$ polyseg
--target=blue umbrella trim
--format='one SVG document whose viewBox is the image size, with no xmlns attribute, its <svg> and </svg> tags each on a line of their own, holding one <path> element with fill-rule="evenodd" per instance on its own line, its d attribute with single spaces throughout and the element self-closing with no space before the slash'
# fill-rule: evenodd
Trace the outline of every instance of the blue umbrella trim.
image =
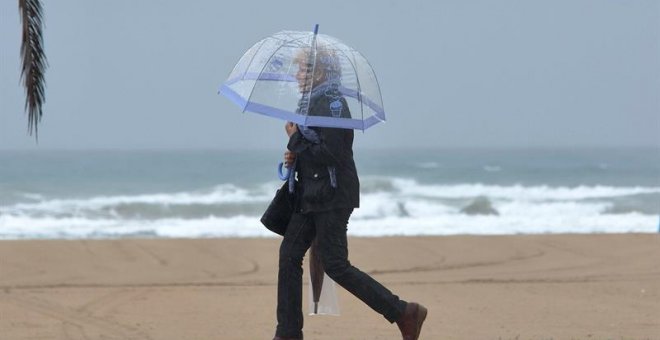
<svg viewBox="0 0 660 340">
<path fill-rule="evenodd" d="M 227 85 L 221 85 L 219 91 L 237 105 L 244 111 L 248 111 L 278 118 L 301 125 L 310 126 L 341 128 L 346 128 L 364 130 L 372 126 L 377 123 L 385 120 L 377 115 L 371 116 L 364 120 L 316 116 L 305 116 L 297 113 L 279 109 L 267 105 L 250 102 L 247 101 Z"/>
<path fill-rule="evenodd" d="M 287 74 L 275 73 L 265 73 L 249 72 L 235 77 L 225 82 L 222 86 L 230 86 L 238 81 L 247 80 L 280 81 L 293 82 L 297 82 L 296 78 Z M 360 96 L 358 92 L 355 90 L 340 86 L 339 90 L 343 95 L 354 98 L 363 103 L 373 110 L 380 119 L 381 121 L 385 121 L 385 113 L 383 108 L 364 95 Z"/>
</svg>

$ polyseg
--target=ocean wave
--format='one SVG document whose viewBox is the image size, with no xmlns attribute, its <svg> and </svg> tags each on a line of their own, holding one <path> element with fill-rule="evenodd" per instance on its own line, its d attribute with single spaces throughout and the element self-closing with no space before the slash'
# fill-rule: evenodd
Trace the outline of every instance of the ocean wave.
<svg viewBox="0 0 660 340">
<path fill-rule="evenodd" d="M 389 177 L 370 176 L 366 177 L 360 181 L 360 189 L 361 193 L 366 194 L 378 192 L 393 192 L 397 190 L 394 181 Z"/>
<path fill-rule="evenodd" d="M 38 201 L 44 200 L 45 198 L 45 196 L 41 194 L 34 193 L 20 192 L 22 193 L 18 193 L 18 196 L 31 200 Z"/>
<path fill-rule="evenodd" d="M 415 198 L 448 202 L 455 201 L 470 202 L 479 197 L 485 197 L 490 200 L 547 202 L 548 201 L 578 201 L 598 199 L 613 199 L 638 195 L 660 194 L 660 187 L 643 187 L 583 186 L 567 187 L 557 186 L 489 185 L 477 183 L 447 184 L 423 184 L 408 178 L 368 176 L 361 180 L 361 192 L 363 197 L 371 197 L 375 199 L 382 197 L 392 200 L 409 200 Z M 130 195 L 98 196 L 75 198 L 47 198 L 38 193 L 22 194 L 31 201 L 0 206 L 0 214 L 71 214 L 76 212 L 107 211 L 114 209 L 118 211 L 138 211 L 142 209 L 175 209 L 179 207 L 203 208 L 204 206 L 237 205 L 250 205 L 269 202 L 281 182 L 268 182 L 248 188 L 230 184 L 223 184 L 204 190 L 185 191 L 181 192 Z"/>
<path fill-rule="evenodd" d="M 39 218 L 8 216 L 0 216 L 0 239 L 41 238 L 109 238 L 133 236 L 137 235 L 159 237 L 258 237 L 271 236 L 272 232 L 261 226 L 258 218 L 251 216 L 236 216 L 223 218 L 213 217 L 192 220 L 171 218 L 147 221 L 139 220 L 96 219 L 76 218 Z"/>
<path fill-rule="evenodd" d="M 65 199 L 43 199 L 37 202 L 21 203 L 5 206 L 0 206 L 0 214 L 78 214 L 93 211 L 111 211 L 115 209 L 128 209 L 128 207 L 141 207 L 158 206 L 162 207 L 204 205 L 239 204 L 263 202 L 267 202 L 271 199 L 276 188 L 272 183 L 267 183 L 253 190 L 242 188 L 232 184 L 223 184 L 207 190 L 184 192 L 148 194 L 135 195 L 97 196 L 87 198 Z"/>
<path fill-rule="evenodd" d="M 619 187 L 598 185 L 594 186 L 584 186 L 567 187 L 559 186 L 555 187 L 544 185 L 534 186 L 512 185 L 507 186 L 497 185 L 489 185 L 477 183 L 445 185 L 431 184 L 420 184 L 415 179 L 393 178 L 393 187 L 402 194 L 407 195 L 443 198 L 466 198 L 482 196 L 499 199 L 526 200 L 577 200 L 599 198 L 608 198 L 641 194 L 660 193 L 660 187 Z"/>
<path fill-rule="evenodd" d="M 502 170 L 503 169 L 499 166 L 493 165 L 487 165 L 483 167 L 483 170 L 487 172 L 498 172 Z"/>
<path fill-rule="evenodd" d="M 612 200 L 611 205 L 603 212 L 609 214 L 625 214 L 633 212 L 654 215 L 660 215 L 660 198 L 656 195 L 638 195 L 629 197 Z"/>
<path fill-rule="evenodd" d="M 657 230 L 660 207 L 653 203 L 660 202 L 660 187 L 635 187 L 589 186 L 563 187 L 510 185 L 488 185 L 477 183 L 447 184 L 423 184 L 407 178 L 365 176 L 362 180 L 361 206 L 354 213 L 351 219 L 351 234 L 366 236 L 407 235 L 494 234 L 554 232 L 652 232 Z M 46 237 L 53 238 L 145 236 L 164 237 L 253 237 L 271 236 L 260 224 L 259 218 L 281 182 L 266 182 L 247 186 L 224 184 L 201 190 L 151 194 L 104 196 L 94 196 L 86 198 L 48 198 L 36 192 L 29 201 L 0 206 L 0 238 Z"/>
<path fill-rule="evenodd" d="M 499 215 L 499 212 L 495 209 L 493 207 L 491 202 L 488 198 L 483 196 L 479 196 L 473 201 L 465 207 L 461 208 L 460 212 L 470 215 Z"/>
<path fill-rule="evenodd" d="M 509 234 L 567 233 L 626 233 L 631 232 L 652 233 L 657 231 L 658 225 L 658 216 L 652 216 L 635 213 L 631 213 L 623 215 L 607 215 L 581 216 L 573 218 L 567 218 L 563 216 L 547 216 L 542 219 L 532 219 L 521 216 L 503 216 L 481 215 L 473 216 L 462 214 L 441 215 L 433 217 L 419 218 L 392 217 L 376 220 L 372 219 L 366 220 L 352 219 L 349 225 L 349 234 L 356 236 L 390 236 L 401 235 L 405 236 L 428 235 L 445 235 L 468 234 L 494 235 Z"/>
<path fill-rule="evenodd" d="M 421 162 L 415 164 L 416 167 L 424 169 L 435 169 L 440 167 L 439 163 L 435 162 Z"/>
<path fill-rule="evenodd" d="M 657 230 L 658 217 L 634 213 L 618 215 L 581 216 L 570 218 L 563 216 L 546 216 L 542 219 L 531 219 L 524 216 L 508 216 L 449 214 L 430 217 L 390 216 L 385 218 L 371 219 L 352 217 L 349 223 L 348 234 L 354 236 L 396 236 L 478 234 L 488 235 L 503 234 L 572 233 L 623 233 L 632 232 L 651 233 Z M 110 238 L 139 236 L 144 237 L 179 237 L 186 238 L 209 237 L 273 237 L 277 236 L 262 226 L 257 216 L 210 217 L 192 220 L 176 219 L 164 219 L 148 221 L 138 220 L 128 220 L 67 218 L 61 219 L 0 216 L 0 239 L 43 238 Z"/>
<path fill-rule="evenodd" d="M 355 217 L 359 219 L 370 219 L 408 216 L 423 217 L 445 216 L 449 214 L 471 214 L 466 208 L 478 201 L 476 215 L 485 214 L 489 211 L 492 215 L 513 216 L 523 216 L 531 221 L 553 215 L 576 216 L 594 216 L 604 214 L 612 206 L 612 202 L 598 201 L 552 201 L 544 202 L 517 200 L 513 201 L 503 200 L 493 200 L 486 197 L 478 197 L 473 200 L 464 201 L 437 201 L 420 198 L 406 198 L 384 193 L 363 195 L 360 209 L 356 210 Z M 487 202 L 488 207 L 483 206 L 483 201 Z"/>
</svg>

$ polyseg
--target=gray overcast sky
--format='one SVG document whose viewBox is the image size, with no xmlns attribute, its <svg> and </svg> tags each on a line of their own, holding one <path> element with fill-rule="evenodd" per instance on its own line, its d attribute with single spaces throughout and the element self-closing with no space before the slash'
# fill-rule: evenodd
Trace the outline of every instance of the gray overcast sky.
<svg viewBox="0 0 660 340">
<path fill-rule="evenodd" d="M 19 82 L 20 23 L 16 0 L 0 2 L 0 149 L 173 148 L 285 148 L 283 122 L 250 113 L 243 114 L 216 90 L 245 50 L 260 39 L 280 30 L 309 30 L 318 22 L 322 33 L 337 37 L 363 53 L 374 66 L 381 85 L 388 122 L 356 135 L 357 147 L 521 147 L 660 146 L 660 1 L 655 0 L 441 1 L 205 1 L 123 0 L 103 1 L 81 0 L 45 0 L 45 44 L 49 62 L 45 111 L 39 134 L 39 146 L 26 133 L 27 122 L 23 112 L 23 90 Z"/>
</svg>

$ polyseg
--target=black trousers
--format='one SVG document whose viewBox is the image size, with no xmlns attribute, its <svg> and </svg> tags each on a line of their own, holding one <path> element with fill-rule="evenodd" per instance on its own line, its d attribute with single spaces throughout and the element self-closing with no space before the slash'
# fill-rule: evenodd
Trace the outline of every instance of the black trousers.
<svg viewBox="0 0 660 340">
<path fill-rule="evenodd" d="M 339 209 L 330 211 L 301 214 L 294 214 L 288 226 L 280 247 L 279 262 L 277 319 L 278 323 L 276 335 L 282 337 L 302 338 L 303 319 L 302 304 L 302 263 L 304 255 L 310 246 L 315 237 L 318 237 L 318 250 L 326 273 L 337 283 L 364 302 L 374 310 L 382 315 L 391 323 L 397 320 L 403 313 L 406 303 L 368 275 L 351 265 L 348 260 L 347 237 L 347 224 L 353 209 Z"/>
</svg>

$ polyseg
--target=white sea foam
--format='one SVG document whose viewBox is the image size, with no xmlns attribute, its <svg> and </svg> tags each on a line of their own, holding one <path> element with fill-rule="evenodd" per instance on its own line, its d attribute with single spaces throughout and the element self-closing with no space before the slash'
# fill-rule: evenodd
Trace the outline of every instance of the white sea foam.
<svg viewBox="0 0 660 340">
<path fill-rule="evenodd" d="M 487 165 L 482 168 L 487 172 L 498 172 L 502 170 L 503 169 L 499 166 L 493 165 Z"/>
<path fill-rule="evenodd" d="M 257 218 L 253 216 L 236 216 L 228 218 L 219 218 L 211 217 L 193 220 L 177 219 L 163 219 L 147 221 L 141 220 L 88 219 L 80 218 L 35 218 L 0 216 L 0 239 L 35 238 L 81 238 L 90 237 L 94 238 L 121 237 L 135 235 L 140 235 L 158 237 L 259 237 L 272 236 L 270 231 L 261 226 Z"/>
<path fill-rule="evenodd" d="M 400 217 L 392 216 L 376 219 L 366 219 L 355 216 L 351 218 L 349 225 L 349 235 L 357 236 L 430 235 L 479 234 L 558 233 L 588 233 L 653 232 L 657 230 L 658 217 L 633 213 L 622 215 L 606 215 L 569 217 L 565 216 L 545 216 L 540 219 L 531 219 L 522 215 L 506 216 L 472 216 L 460 214 L 448 214 L 424 217 Z M 228 218 L 211 217 L 193 220 L 173 219 L 164 219 L 148 221 L 138 220 L 125 220 L 119 221 L 110 219 L 98 220 L 74 218 L 55 219 L 0 216 L 0 239 L 41 238 L 96 238 L 119 237 L 139 235 L 152 237 L 268 237 L 276 236 L 263 227 L 256 216 L 236 216 Z"/>
<path fill-rule="evenodd" d="M 120 205 L 137 204 L 166 205 L 219 204 L 235 204 L 257 202 L 266 202 L 272 197 L 273 187 L 269 185 L 264 185 L 254 192 L 231 184 L 223 184 L 206 191 L 198 191 L 171 193 L 164 193 L 139 195 L 99 196 L 77 199 L 53 199 L 30 203 L 20 203 L 3 207 L 0 207 L 0 213 L 20 213 L 25 214 L 36 213 L 70 213 L 75 211 L 96 210 Z"/>
<path fill-rule="evenodd" d="M 439 167 L 440 165 L 436 162 L 420 162 L 422 163 L 417 163 L 416 166 L 423 169 L 434 169 Z"/>
<path fill-rule="evenodd" d="M 366 220 L 352 219 L 349 225 L 349 234 L 359 236 L 403 235 L 407 236 L 420 235 L 486 234 L 555 233 L 611 233 L 634 232 L 657 232 L 658 217 L 634 213 L 623 215 L 606 215 L 573 217 L 559 216 L 545 216 L 541 219 L 533 219 L 522 216 L 473 216 L 458 214 L 439 215 L 434 217 L 416 218 L 389 217 L 378 220 Z"/>
<path fill-rule="evenodd" d="M 628 196 L 660 193 L 660 187 L 578 186 L 574 187 L 526 186 L 518 185 L 504 186 L 473 183 L 450 185 L 424 185 L 410 179 L 381 177 L 365 177 L 362 186 L 368 188 L 361 196 L 361 207 L 354 212 L 349 227 L 349 234 L 363 236 L 475 234 L 630 232 L 655 232 L 658 226 L 658 215 L 630 212 L 614 214 L 610 212 L 615 199 Z M 249 189 L 226 183 L 206 190 L 170 193 L 135 195 L 105 196 L 71 199 L 47 199 L 37 193 L 28 199 L 37 201 L 0 206 L 0 238 L 39 238 L 118 237 L 136 235 L 163 237 L 253 237 L 274 236 L 259 223 L 259 215 L 267 205 L 279 183 L 269 182 Z M 461 213 L 461 209 L 478 197 L 485 197 L 500 215 L 470 215 Z M 117 213 L 127 206 L 132 213 L 126 214 Z M 179 209 L 166 209 L 175 206 Z"/>
<path fill-rule="evenodd" d="M 412 179 L 395 178 L 393 182 L 394 186 L 401 194 L 408 195 L 442 198 L 460 198 L 486 196 L 491 198 L 535 200 L 577 200 L 595 198 L 608 198 L 632 195 L 654 193 L 660 193 L 660 187 L 623 187 L 601 186 L 552 187 L 547 185 L 533 186 L 513 185 L 509 186 L 474 184 L 440 185 L 422 185 Z"/>
<path fill-rule="evenodd" d="M 44 198 L 44 196 L 40 194 L 30 193 L 20 193 L 19 195 L 23 197 L 28 199 L 37 201 L 45 199 Z"/>
</svg>

